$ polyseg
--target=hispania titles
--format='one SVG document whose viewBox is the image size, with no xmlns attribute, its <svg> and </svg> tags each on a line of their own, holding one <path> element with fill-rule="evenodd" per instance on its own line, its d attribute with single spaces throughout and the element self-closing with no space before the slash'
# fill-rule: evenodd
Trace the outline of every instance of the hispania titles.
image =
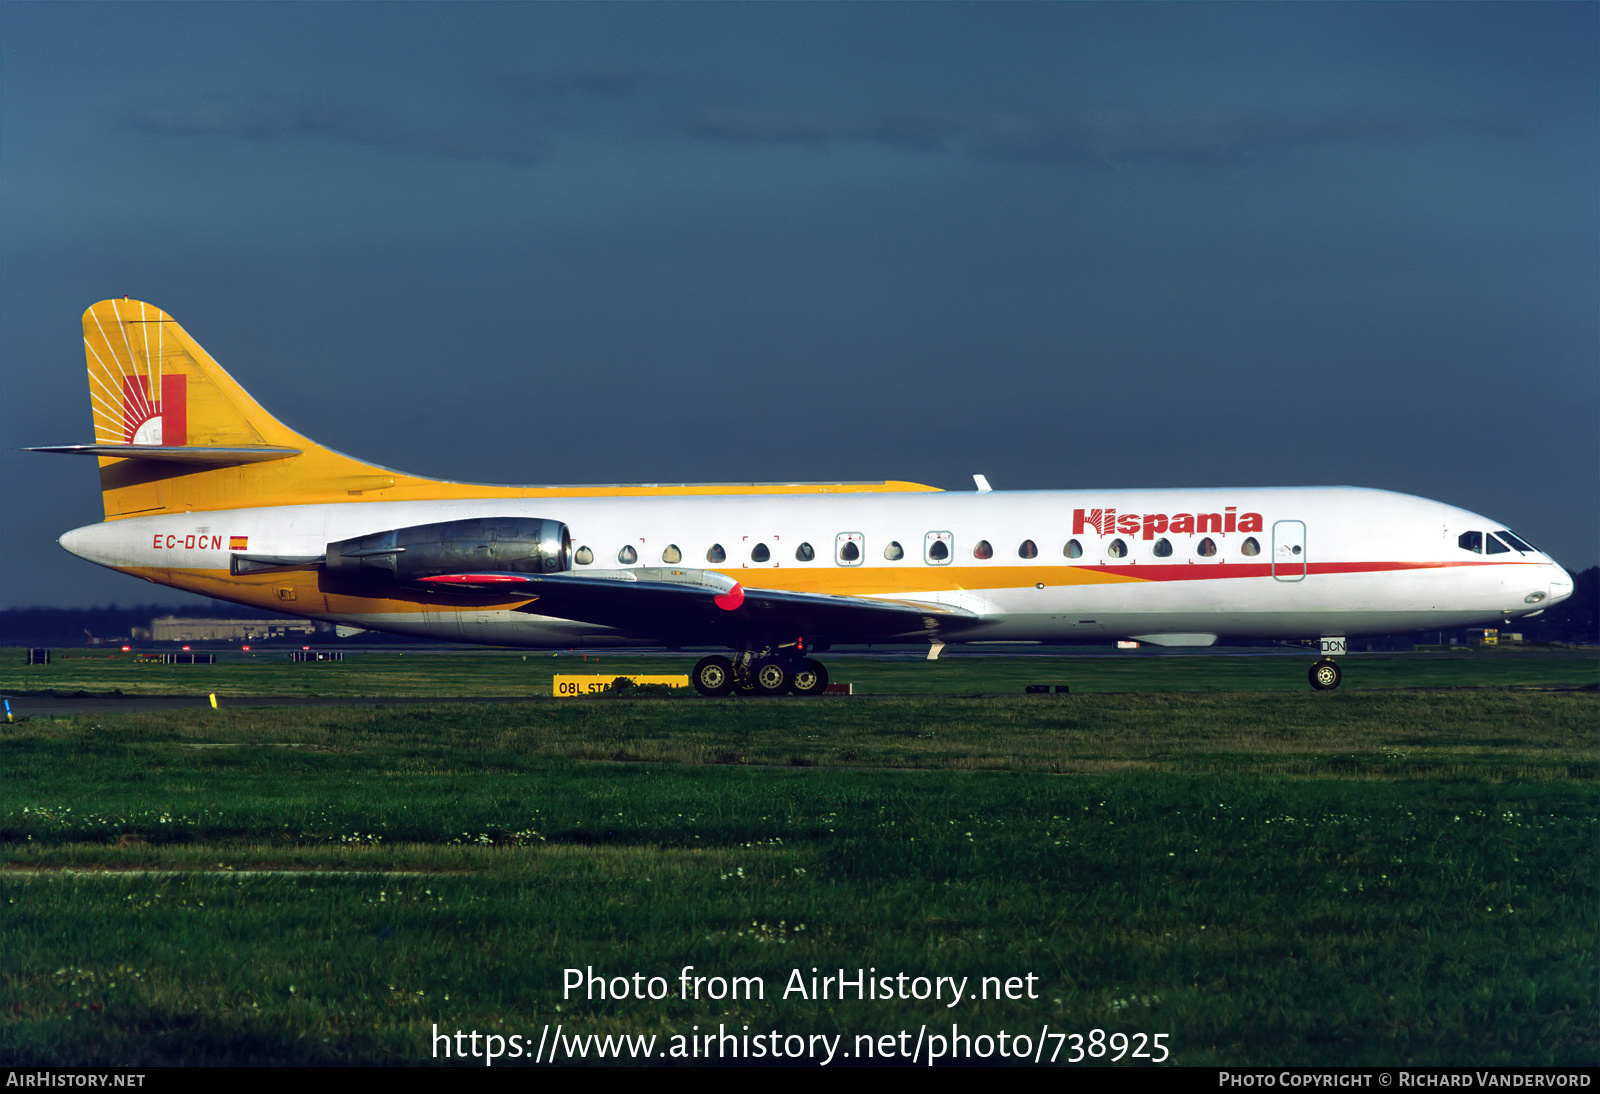
<svg viewBox="0 0 1600 1094">
<path fill-rule="evenodd" d="M 1074 509 L 1073 535 L 1081 535 L 1091 529 L 1098 534 L 1140 535 L 1146 541 L 1162 533 L 1181 534 L 1213 533 L 1217 534 L 1261 532 L 1263 528 L 1262 514 L 1251 512 L 1239 514 L 1236 506 L 1229 506 L 1221 513 L 1146 514 L 1118 513 L 1116 509 Z"/>
</svg>

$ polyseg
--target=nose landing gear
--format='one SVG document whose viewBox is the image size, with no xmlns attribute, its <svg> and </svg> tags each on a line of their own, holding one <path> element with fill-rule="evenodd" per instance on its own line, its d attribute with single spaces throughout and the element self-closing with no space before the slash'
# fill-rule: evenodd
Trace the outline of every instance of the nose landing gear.
<svg viewBox="0 0 1600 1094">
<path fill-rule="evenodd" d="M 1312 688 L 1318 691 L 1334 690 L 1339 687 L 1342 677 L 1342 672 L 1333 658 L 1348 653 L 1347 639 L 1343 636 L 1322 635 L 1319 642 L 1321 658 L 1309 669 L 1309 681 Z"/>
<path fill-rule="evenodd" d="M 1337 663 L 1330 659 L 1325 658 L 1316 662 L 1309 670 L 1309 681 L 1312 688 L 1319 691 L 1326 691 L 1338 688 L 1342 678 L 1342 673 Z"/>
</svg>

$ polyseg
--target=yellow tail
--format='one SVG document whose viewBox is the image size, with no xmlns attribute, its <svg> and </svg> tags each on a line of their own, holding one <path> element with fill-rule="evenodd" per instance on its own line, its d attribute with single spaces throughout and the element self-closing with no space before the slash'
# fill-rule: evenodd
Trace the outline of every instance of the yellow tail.
<svg viewBox="0 0 1600 1094">
<path fill-rule="evenodd" d="M 498 486 L 449 482 L 405 474 L 343 455 L 302 436 L 272 417 L 166 313 L 146 303 L 126 299 L 97 302 L 83 315 L 83 327 L 96 444 L 36 450 L 98 455 L 105 518 L 327 502 L 515 497 L 929 491 L 935 488 L 908 482 L 673 484 L 606 486 Z"/>
<path fill-rule="evenodd" d="M 149 304 L 125 299 L 99 302 L 83 314 L 83 329 L 95 436 L 106 519 L 171 511 L 194 511 L 353 499 L 406 482 L 417 485 L 432 483 L 338 454 L 291 430 L 266 412 L 169 315 Z"/>
</svg>

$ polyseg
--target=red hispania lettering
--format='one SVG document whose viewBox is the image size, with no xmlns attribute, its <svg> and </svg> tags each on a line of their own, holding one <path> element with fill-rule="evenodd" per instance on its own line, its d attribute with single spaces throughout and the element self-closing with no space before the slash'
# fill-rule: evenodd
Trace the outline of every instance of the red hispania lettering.
<svg viewBox="0 0 1600 1094">
<path fill-rule="evenodd" d="M 1231 533 L 1236 530 L 1236 507 L 1230 506 L 1225 509 L 1225 523 L 1224 532 Z"/>
<path fill-rule="evenodd" d="M 1259 532 L 1263 530 L 1263 519 L 1260 513 L 1246 513 L 1241 516 L 1239 527 L 1239 532 Z"/>
<path fill-rule="evenodd" d="M 1192 514 L 1176 514 L 1172 519 L 1169 530 L 1175 534 L 1192 534 L 1194 530 L 1194 518 Z"/>
<path fill-rule="evenodd" d="M 1166 531 L 1168 522 L 1166 514 L 1146 514 L 1144 518 L 1142 539 L 1151 540 L 1155 535 Z"/>
<path fill-rule="evenodd" d="M 1090 510 L 1086 518 L 1084 509 L 1075 509 L 1074 514 L 1073 535 L 1083 535 L 1087 527 L 1093 527 L 1098 535 L 1102 532 L 1101 524 L 1103 513 L 1101 509 Z"/>
<path fill-rule="evenodd" d="M 1140 523 L 1140 519 L 1137 515 L 1131 514 L 1125 514 L 1118 518 L 1118 526 L 1116 530 L 1129 535 L 1135 534 L 1139 531 Z"/>
<path fill-rule="evenodd" d="M 1196 531 L 1200 533 L 1209 532 L 1222 533 L 1222 514 L 1211 513 L 1209 514 L 1197 514 L 1197 526 Z"/>
</svg>

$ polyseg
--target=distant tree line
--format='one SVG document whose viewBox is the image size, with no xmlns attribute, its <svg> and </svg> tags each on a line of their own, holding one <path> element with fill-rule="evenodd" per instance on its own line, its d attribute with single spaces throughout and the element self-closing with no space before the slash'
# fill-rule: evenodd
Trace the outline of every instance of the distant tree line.
<svg viewBox="0 0 1600 1094">
<path fill-rule="evenodd" d="M 157 604 L 135 605 L 123 608 L 113 603 L 107 606 L 82 609 L 42 608 L 8 609 L 0 612 L 0 646 L 22 646 L 76 647 L 89 645 L 95 640 L 127 639 L 135 627 L 148 627 L 154 618 L 168 615 L 228 618 L 274 618 L 276 613 L 213 600 L 206 604 L 178 606 Z"/>
</svg>

